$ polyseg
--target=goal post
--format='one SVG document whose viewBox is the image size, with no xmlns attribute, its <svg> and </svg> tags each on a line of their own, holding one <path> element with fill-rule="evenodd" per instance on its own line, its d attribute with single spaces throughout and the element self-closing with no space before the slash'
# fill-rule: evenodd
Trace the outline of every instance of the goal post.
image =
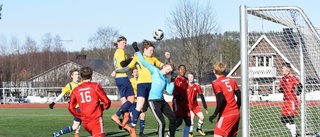
<svg viewBox="0 0 320 137">
<path fill-rule="evenodd" d="M 304 12 L 299 7 L 289 6 L 259 7 L 247 7 L 241 4 L 240 9 L 241 60 L 233 70 L 227 75 L 231 77 L 239 77 L 239 72 L 241 76 L 240 81 L 242 93 L 242 136 L 248 136 L 260 137 L 271 136 L 284 137 L 291 136 L 291 132 L 281 121 L 281 107 L 283 104 L 283 94 L 278 91 L 280 80 L 282 76 L 281 68 L 283 63 L 286 62 L 290 64 L 292 68 L 290 74 L 295 75 L 299 80 L 303 86 L 302 92 L 299 97 L 299 114 L 295 116 L 294 121 L 296 125 L 296 130 L 302 137 L 311 136 L 320 131 L 320 110 L 318 106 L 320 105 L 320 55 L 320 38 L 316 28 L 312 24 Z"/>
</svg>

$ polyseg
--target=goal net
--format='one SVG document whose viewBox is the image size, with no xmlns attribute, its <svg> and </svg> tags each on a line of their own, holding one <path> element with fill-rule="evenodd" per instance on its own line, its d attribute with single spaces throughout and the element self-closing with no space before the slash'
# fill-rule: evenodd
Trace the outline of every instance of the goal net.
<svg viewBox="0 0 320 137">
<path fill-rule="evenodd" d="M 248 78 L 248 83 L 241 83 L 239 75 L 242 71 L 240 65 L 244 62 L 239 62 L 237 66 L 233 69 L 229 75 L 231 77 L 237 78 L 239 82 L 242 86 L 247 86 L 248 92 L 241 91 L 248 96 L 249 120 L 249 135 L 253 137 L 286 137 L 291 136 L 291 132 L 281 121 L 281 107 L 283 104 L 283 94 L 277 90 L 282 74 L 281 69 L 284 62 L 290 63 L 292 68 L 290 73 L 299 79 L 303 86 L 303 92 L 298 98 L 300 99 L 298 115 L 294 117 L 297 132 L 303 136 L 311 136 L 320 131 L 320 76 L 320 39 L 317 30 L 310 21 L 301 9 L 297 7 L 258 7 L 252 8 L 246 7 L 246 16 L 240 18 L 247 22 L 246 29 L 242 26 L 241 30 L 246 30 L 246 36 L 244 40 L 242 36 L 241 42 L 246 39 L 248 46 L 244 47 L 248 50 L 246 66 L 247 64 L 247 74 L 240 74 Z"/>
</svg>

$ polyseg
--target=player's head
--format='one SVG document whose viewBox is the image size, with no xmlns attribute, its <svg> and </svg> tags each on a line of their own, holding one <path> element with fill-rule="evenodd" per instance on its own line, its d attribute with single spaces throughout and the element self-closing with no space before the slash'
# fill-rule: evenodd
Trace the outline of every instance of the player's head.
<svg viewBox="0 0 320 137">
<path fill-rule="evenodd" d="M 186 66 L 184 65 L 179 65 L 178 68 L 177 72 L 178 70 L 178 75 L 181 76 L 185 76 L 186 70 Z"/>
<path fill-rule="evenodd" d="M 138 70 L 139 69 L 135 68 L 132 70 L 132 74 L 134 78 L 137 78 L 138 76 Z"/>
<path fill-rule="evenodd" d="M 80 81 L 79 72 L 79 70 L 75 68 L 69 71 L 70 78 L 71 76 L 72 81 Z"/>
<path fill-rule="evenodd" d="M 226 65 L 224 63 L 220 62 L 216 62 L 213 66 L 213 72 L 217 75 L 221 76 L 225 74 L 226 70 Z"/>
<path fill-rule="evenodd" d="M 117 42 L 114 42 L 113 45 L 119 48 L 124 49 L 126 45 L 127 41 L 127 40 L 124 36 L 120 36 L 119 38 L 118 36 Z"/>
<path fill-rule="evenodd" d="M 149 41 L 147 40 L 143 40 L 142 45 L 143 50 L 143 54 L 150 57 L 150 55 L 151 57 L 153 53 L 155 48 L 153 44 Z"/>
<path fill-rule="evenodd" d="M 82 67 L 80 70 L 80 76 L 81 76 L 83 80 L 91 80 L 93 72 L 93 70 L 89 67 Z"/>
<path fill-rule="evenodd" d="M 282 74 L 284 75 L 288 75 L 290 73 L 291 67 L 290 63 L 286 62 L 285 61 L 282 65 Z"/>
<path fill-rule="evenodd" d="M 161 70 L 159 70 L 163 73 L 162 74 L 166 75 L 172 72 L 174 68 L 173 64 L 172 64 L 169 62 L 167 62 L 167 63 L 163 65 Z"/>
<path fill-rule="evenodd" d="M 195 76 L 193 72 L 189 72 L 188 74 L 187 72 L 187 77 L 189 82 L 192 83 L 194 82 L 194 76 Z"/>
</svg>

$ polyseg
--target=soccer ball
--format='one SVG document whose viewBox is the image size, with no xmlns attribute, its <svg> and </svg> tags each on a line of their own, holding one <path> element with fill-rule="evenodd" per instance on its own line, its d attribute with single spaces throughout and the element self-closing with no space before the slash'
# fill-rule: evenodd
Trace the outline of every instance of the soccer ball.
<svg viewBox="0 0 320 137">
<path fill-rule="evenodd" d="M 160 29 L 158 29 L 154 31 L 153 34 L 153 38 L 158 41 L 162 40 L 164 36 L 164 32 Z"/>
</svg>

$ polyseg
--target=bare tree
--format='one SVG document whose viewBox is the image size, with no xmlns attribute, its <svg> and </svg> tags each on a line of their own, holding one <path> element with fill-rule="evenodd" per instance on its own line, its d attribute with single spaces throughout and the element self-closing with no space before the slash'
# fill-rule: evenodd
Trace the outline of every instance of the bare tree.
<svg viewBox="0 0 320 137">
<path fill-rule="evenodd" d="M 112 44 L 117 37 L 119 36 L 118 31 L 110 27 L 99 27 L 96 33 L 88 39 L 89 46 L 95 54 L 89 55 L 87 55 L 92 57 L 90 58 L 95 58 L 109 60 L 113 58 L 113 54 L 110 53 L 113 53 L 113 44 Z"/>
<path fill-rule="evenodd" d="M 1 33 L 0 40 L 0 55 L 5 56 L 7 52 L 7 41 L 6 37 L 2 34 Z"/>
<path fill-rule="evenodd" d="M 216 18 L 212 7 L 210 1 L 206 1 L 205 3 L 200 3 L 199 1 L 187 0 L 180 0 L 174 9 L 171 13 L 171 18 L 168 19 L 169 24 L 168 25 L 170 31 L 171 29 L 171 33 L 179 42 L 174 42 L 180 45 L 172 45 L 179 49 L 174 53 L 183 57 L 181 58 L 176 58 L 180 64 L 185 64 L 188 70 L 195 70 L 196 76 L 199 81 L 205 71 L 205 68 L 212 63 L 214 57 L 215 57 L 212 46 L 213 47 L 214 40 L 212 34 L 216 33 L 221 29 L 217 24 Z"/>
</svg>

